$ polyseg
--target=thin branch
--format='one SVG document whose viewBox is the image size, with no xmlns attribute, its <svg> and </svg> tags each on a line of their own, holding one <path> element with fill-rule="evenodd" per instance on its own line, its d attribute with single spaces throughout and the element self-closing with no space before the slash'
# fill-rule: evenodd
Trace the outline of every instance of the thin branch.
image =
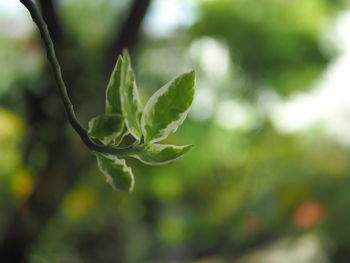
<svg viewBox="0 0 350 263">
<path fill-rule="evenodd" d="M 69 122 L 75 131 L 77 132 L 84 143 L 90 150 L 105 153 L 117 155 L 124 155 L 128 153 L 142 150 L 142 146 L 132 146 L 124 148 L 119 148 L 108 145 L 107 146 L 98 144 L 91 140 L 86 131 L 79 122 L 75 114 L 74 110 L 73 105 L 70 100 L 68 95 L 66 86 L 62 75 L 61 68 L 56 56 L 54 45 L 52 41 L 49 33 L 48 28 L 40 12 L 36 5 L 30 0 L 20 0 L 21 3 L 27 8 L 31 15 L 33 20 L 38 27 L 42 39 L 46 48 L 47 56 L 53 71 L 56 83 L 57 83 L 59 93 L 65 109 L 67 116 Z"/>
</svg>

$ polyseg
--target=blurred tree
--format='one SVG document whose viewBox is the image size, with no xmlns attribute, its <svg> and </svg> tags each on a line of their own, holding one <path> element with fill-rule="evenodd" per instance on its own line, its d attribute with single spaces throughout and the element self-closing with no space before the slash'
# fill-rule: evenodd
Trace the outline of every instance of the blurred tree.
<svg viewBox="0 0 350 263">
<path fill-rule="evenodd" d="M 28 134 L 26 144 L 26 154 L 25 159 L 28 166 L 32 167 L 30 156 L 38 145 L 44 147 L 43 151 L 47 157 L 46 162 L 37 170 L 36 185 L 31 196 L 13 212 L 13 217 L 9 218 L 8 224 L 1 243 L 0 252 L 2 260 L 9 262 L 28 262 L 30 249 L 47 222 L 54 216 L 60 203 L 67 192 L 74 184 L 79 174 L 79 170 L 89 158 L 79 150 L 80 145 L 76 145 L 74 150 L 67 152 L 67 146 L 75 143 L 64 130 L 66 125 L 65 117 L 56 96 L 56 89 L 47 66 L 37 82 L 41 85 L 34 90 L 24 89 L 24 98 L 27 104 Z M 81 91 L 79 81 L 75 76 L 79 75 L 88 78 L 84 71 L 84 66 L 87 58 L 79 55 L 78 46 L 74 45 L 61 27 L 62 23 L 56 11 L 56 0 L 41 0 L 40 2 L 43 14 L 61 59 L 67 70 L 66 74 L 69 85 L 76 88 L 72 91 L 73 101 L 80 97 Z M 105 55 L 106 63 L 110 72 L 115 59 L 122 49 L 127 47 L 132 49 L 136 43 L 141 23 L 151 0 L 143 0 L 141 1 L 133 1 L 125 21 L 119 32 L 112 36 Z M 89 86 L 84 86 L 84 93 L 87 94 L 87 90 L 93 89 L 96 82 L 96 77 Z M 101 72 L 98 79 L 106 79 L 108 75 Z M 49 114 L 46 104 L 51 101 Z M 73 49 L 75 54 L 72 58 L 71 53 Z M 37 130 L 38 126 L 46 128 Z M 79 106 L 80 101 L 76 100 Z M 86 80 L 85 84 L 90 82 Z"/>
</svg>

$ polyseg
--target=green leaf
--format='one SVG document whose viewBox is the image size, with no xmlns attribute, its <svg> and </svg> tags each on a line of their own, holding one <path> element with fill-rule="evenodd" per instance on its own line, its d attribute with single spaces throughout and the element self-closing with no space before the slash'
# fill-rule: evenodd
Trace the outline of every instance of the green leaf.
<svg viewBox="0 0 350 263">
<path fill-rule="evenodd" d="M 122 70 L 123 60 L 121 56 L 119 56 L 114 69 L 111 75 L 106 91 L 106 113 L 122 113 L 121 107 L 120 96 L 121 79 L 122 75 Z"/>
<path fill-rule="evenodd" d="M 101 140 L 103 143 L 108 144 L 114 140 L 118 141 L 122 139 L 124 128 L 124 118 L 119 114 L 102 114 L 90 120 L 88 125 L 89 127 L 88 131 L 88 135 L 94 138 Z"/>
<path fill-rule="evenodd" d="M 183 156 L 193 148 L 193 145 L 177 146 L 169 145 L 155 144 L 151 144 L 153 145 L 148 145 L 143 151 L 131 154 L 129 156 L 137 159 L 146 164 L 151 165 L 162 165 L 176 160 L 183 157 Z"/>
<path fill-rule="evenodd" d="M 171 132 L 175 132 L 185 119 L 188 113 L 194 97 L 195 75 L 194 71 L 182 75 L 165 85 L 153 94 L 147 103 L 144 110 L 141 121 L 142 130 L 144 137 L 146 143 L 152 143 L 160 141 L 166 138 Z"/>
<path fill-rule="evenodd" d="M 135 75 L 131 67 L 130 58 L 128 52 L 124 50 L 124 62 L 122 66 L 122 84 L 120 87 L 120 92 L 121 106 L 122 112 L 125 118 L 125 122 L 129 132 L 133 135 L 136 140 L 141 140 L 142 133 L 141 132 L 140 122 L 142 107 L 137 88 L 136 82 Z"/>
<path fill-rule="evenodd" d="M 97 158 L 98 166 L 101 172 L 106 176 L 106 180 L 115 190 L 131 192 L 134 186 L 134 177 L 131 168 L 126 165 L 125 160 L 119 160 L 116 156 L 103 154 L 94 152 Z"/>
</svg>

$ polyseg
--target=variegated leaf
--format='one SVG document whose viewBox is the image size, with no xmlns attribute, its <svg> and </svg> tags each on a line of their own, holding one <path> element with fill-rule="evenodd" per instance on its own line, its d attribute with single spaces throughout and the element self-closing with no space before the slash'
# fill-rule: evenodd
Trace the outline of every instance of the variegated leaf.
<svg viewBox="0 0 350 263">
<path fill-rule="evenodd" d="M 134 177 L 131 168 L 126 165 L 125 160 L 119 159 L 113 155 L 108 155 L 94 152 L 97 158 L 98 166 L 101 172 L 106 176 L 106 180 L 115 190 L 131 192 L 134 186 Z"/>
<path fill-rule="evenodd" d="M 121 80 L 122 74 L 122 70 L 123 60 L 121 56 L 119 56 L 118 60 L 112 73 L 106 90 L 106 113 L 110 113 L 114 114 L 116 113 L 121 114 L 122 112 L 121 108 L 120 95 Z"/>
<path fill-rule="evenodd" d="M 171 145 L 153 144 L 152 144 L 147 146 L 144 150 L 130 155 L 129 156 L 137 159 L 146 164 L 151 165 L 162 165 L 176 160 L 182 157 L 193 148 L 193 145 L 177 146 Z"/>
<path fill-rule="evenodd" d="M 140 100 L 136 83 L 135 75 L 131 67 L 130 58 L 128 52 L 124 51 L 123 57 L 124 61 L 122 68 L 122 83 L 120 87 L 120 91 L 121 107 L 123 115 L 125 118 L 125 122 L 128 129 L 131 134 L 136 140 L 140 140 L 142 135 L 141 132 L 140 122 L 142 109 L 141 101 Z"/>
<path fill-rule="evenodd" d="M 124 118 L 119 114 L 102 114 L 90 120 L 89 123 L 88 136 L 101 140 L 103 143 L 108 144 L 114 141 L 118 141 L 122 139 L 124 128 Z"/>
<path fill-rule="evenodd" d="M 153 94 L 145 106 L 141 121 L 141 125 L 145 143 L 151 144 L 165 139 L 171 132 L 175 132 L 185 119 L 188 113 L 194 97 L 195 76 L 195 72 L 191 72 L 179 76 L 179 77 L 168 83 Z"/>
</svg>

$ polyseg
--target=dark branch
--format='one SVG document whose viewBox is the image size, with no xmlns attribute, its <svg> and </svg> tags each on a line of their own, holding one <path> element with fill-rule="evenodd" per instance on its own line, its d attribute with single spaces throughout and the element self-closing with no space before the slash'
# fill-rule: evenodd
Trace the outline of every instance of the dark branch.
<svg viewBox="0 0 350 263">
<path fill-rule="evenodd" d="M 64 34 L 60 20 L 56 11 L 55 0 L 39 0 L 42 12 L 42 15 L 44 19 L 47 24 L 51 37 L 56 47 L 59 47 L 62 42 L 63 42 Z"/>
<path fill-rule="evenodd" d="M 119 54 L 121 54 L 124 48 L 132 49 L 137 42 L 137 40 L 142 23 L 152 0 L 134 0 L 131 7 L 127 18 L 123 24 L 120 31 L 112 41 L 107 51 L 107 59 L 108 71 L 112 68 Z"/>
</svg>

